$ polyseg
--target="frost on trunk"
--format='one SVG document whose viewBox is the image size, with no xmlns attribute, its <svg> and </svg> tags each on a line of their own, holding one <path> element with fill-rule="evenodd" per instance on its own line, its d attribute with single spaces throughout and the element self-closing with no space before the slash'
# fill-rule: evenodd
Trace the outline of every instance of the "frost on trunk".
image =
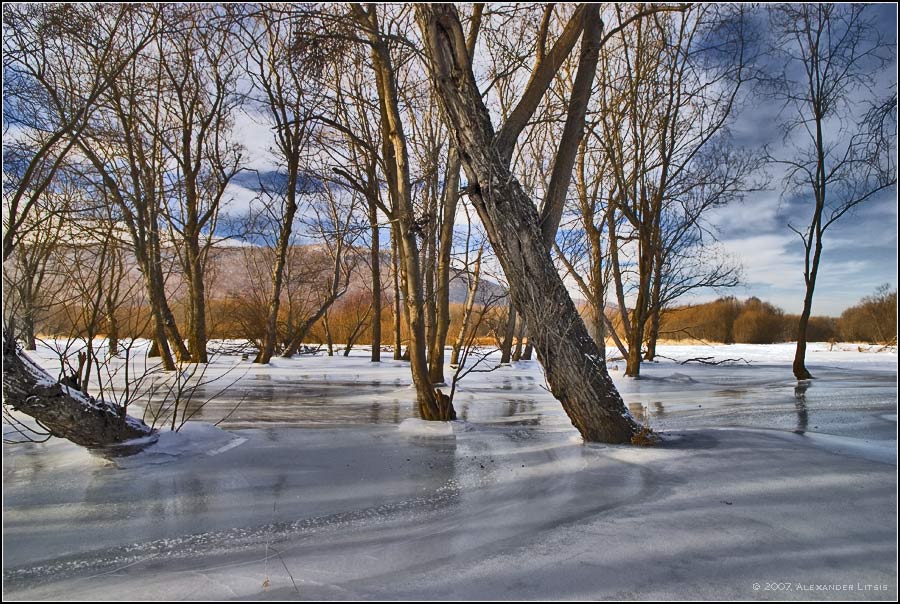
<svg viewBox="0 0 900 604">
<path fill-rule="evenodd" d="M 104 446 L 150 435 L 154 431 L 142 421 L 128 416 L 118 407 L 102 400 L 98 400 L 74 388 L 57 381 L 35 363 L 17 347 L 13 338 L 4 333 L 3 350 L 3 404 L 34 418 L 53 435 L 67 439 L 79 445 L 91 447 Z"/>
<path fill-rule="evenodd" d="M 512 302 L 527 324 L 553 393 L 585 440 L 616 443 L 628 442 L 640 428 L 626 409 L 601 360 L 596 344 L 590 336 L 554 265 L 544 242 L 535 205 L 512 175 L 502 156 L 505 150 L 498 140 L 474 79 L 459 20 L 452 5 L 418 5 L 417 11 L 430 58 L 434 88 L 444 107 L 455 144 L 459 150 L 469 183 L 468 190 L 509 282 Z"/>
</svg>

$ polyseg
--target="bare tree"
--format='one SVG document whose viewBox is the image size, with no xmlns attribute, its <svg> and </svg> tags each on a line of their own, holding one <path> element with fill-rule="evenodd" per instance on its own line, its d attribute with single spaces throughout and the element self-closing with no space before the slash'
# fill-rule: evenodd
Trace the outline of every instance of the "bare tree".
<svg viewBox="0 0 900 604">
<path fill-rule="evenodd" d="M 418 237 L 423 225 L 416 213 L 413 201 L 413 190 L 410 171 L 410 156 L 400 109 L 397 73 L 388 37 L 382 29 L 376 6 L 363 7 L 351 4 L 352 14 L 365 36 L 369 45 L 380 105 L 383 154 L 391 207 L 390 218 L 396 226 L 395 236 L 401 269 L 400 277 L 404 295 L 404 311 L 409 329 L 409 347 L 411 371 L 416 390 L 420 418 L 434 420 L 449 420 L 455 418 L 455 413 L 448 397 L 439 393 L 433 388 L 427 360 L 427 347 L 425 321 L 423 279 Z"/>
<path fill-rule="evenodd" d="M 367 54 L 364 46 L 350 45 L 343 56 L 333 61 L 333 117 L 324 119 L 329 128 L 337 132 L 335 137 L 326 139 L 324 149 L 334 163 L 333 170 L 342 185 L 353 189 L 365 199 L 370 236 L 369 247 L 370 255 L 371 289 L 373 293 L 373 313 L 371 362 L 380 362 L 382 334 L 381 325 L 383 301 L 381 233 L 385 225 L 384 218 L 391 213 L 383 186 L 385 169 L 384 160 L 380 152 L 382 148 L 378 94 L 365 67 Z M 396 254 L 391 254 L 394 277 L 394 308 L 395 332 L 394 359 L 400 359 L 399 331 L 401 318 L 399 296 L 399 277 Z M 393 223 L 390 223 L 393 250 Z"/>
<path fill-rule="evenodd" d="M 877 77 L 891 55 L 889 44 L 878 32 L 873 6 L 858 4 L 799 4 L 772 6 L 770 15 L 779 64 L 783 66 L 778 78 L 777 94 L 784 102 L 785 151 L 781 153 L 770 153 L 770 160 L 785 167 L 786 193 L 809 198 L 813 212 L 807 225 L 789 227 L 803 242 L 805 294 L 792 373 L 798 379 L 812 378 L 805 365 L 807 332 L 817 278 L 822 256 L 824 233 L 839 219 L 879 193 L 896 185 L 896 143 L 885 132 L 896 131 L 896 90 L 888 98 L 866 105 L 859 95 L 877 99 Z"/>
<path fill-rule="evenodd" d="M 255 103 L 274 124 L 274 152 L 279 170 L 283 172 L 283 182 L 263 187 L 262 195 L 268 198 L 266 206 L 276 230 L 275 257 L 271 272 L 271 291 L 268 297 L 264 339 L 255 362 L 268 363 L 275 352 L 277 339 L 277 324 L 281 303 L 285 267 L 288 261 L 288 251 L 302 194 L 309 189 L 309 176 L 304 169 L 304 159 L 316 124 L 315 117 L 320 109 L 319 96 L 315 94 L 316 74 L 322 67 L 324 49 L 302 43 L 310 36 L 311 19 L 301 11 L 290 11 L 278 6 L 261 5 L 250 8 L 247 15 L 237 14 L 247 59 L 247 70 L 253 83 Z"/>
<path fill-rule="evenodd" d="M 73 187 L 64 185 L 55 187 L 54 191 L 46 190 L 30 208 L 28 214 L 19 224 L 25 233 L 4 265 L 3 278 L 4 285 L 3 308 L 5 325 L 15 324 L 24 343 L 25 350 L 36 350 L 36 329 L 41 316 L 47 313 L 60 291 L 69 288 L 62 280 L 54 278 L 59 266 L 54 260 L 66 222 L 71 219 Z"/>
<path fill-rule="evenodd" d="M 188 324 L 186 330 L 191 360 L 196 363 L 207 363 L 206 287 L 205 272 L 210 248 L 213 243 L 220 206 L 228 185 L 241 166 L 240 144 L 234 142 L 231 127 L 239 98 L 236 93 L 238 70 L 237 47 L 220 10 L 214 6 L 172 5 L 163 8 L 163 21 L 169 34 L 157 38 L 156 50 L 159 58 L 162 94 L 156 98 L 164 118 L 152 122 L 157 137 L 177 168 L 174 176 L 169 176 L 171 194 L 162 206 L 188 287 Z"/>
<path fill-rule="evenodd" d="M 332 186 L 323 186 L 320 192 L 319 202 L 312 205 L 315 218 L 312 227 L 331 259 L 331 269 L 322 285 L 315 308 L 289 335 L 289 339 L 282 354 L 286 358 L 297 354 L 310 328 L 326 316 L 332 305 L 347 292 L 352 271 L 354 270 L 356 261 L 351 252 L 352 246 L 362 229 L 356 222 L 356 216 L 360 200 L 357 194 Z"/>
<path fill-rule="evenodd" d="M 34 225 L 32 210 L 52 182 L 75 143 L 77 135 L 85 126 L 111 84 L 154 38 L 158 24 L 157 11 L 140 9 L 130 5 L 42 5 L 10 4 L 3 7 L 4 129 L 4 175 L 3 258 L 7 258 L 27 231 L 25 223 L 29 221 Z M 135 20 L 141 21 L 141 36 L 129 37 L 126 30 Z"/>
<path fill-rule="evenodd" d="M 75 388 L 69 387 L 54 379 L 23 353 L 17 350 L 14 338 L 8 332 L 4 334 L 3 351 L 3 387 L 4 405 L 33 417 L 50 435 L 62 437 L 84 446 L 101 446 L 150 435 L 153 430 L 141 421 L 127 415 L 123 407 L 101 400 L 95 399 Z"/>
<path fill-rule="evenodd" d="M 164 69 L 159 57 L 148 51 L 138 55 L 128 68 L 117 75 L 101 97 L 101 103 L 88 124 L 78 135 L 75 144 L 86 160 L 85 173 L 90 168 L 96 186 L 104 188 L 108 197 L 117 207 L 132 240 L 132 249 L 143 276 L 150 306 L 154 316 L 154 340 L 167 370 L 175 370 L 175 360 L 187 360 L 191 356 L 185 344 L 168 301 L 166 291 L 167 266 L 172 260 L 174 249 L 163 231 L 166 202 L 177 194 L 175 182 L 167 181 L 171 157 L 167 152 L 170 142 L 161 139 L 169 119 L 163 98 L 167 93 L 163 85 Z M 133 48 L 142 41 L 144 22 L 134 17 L 120 32 L 120 42 L 126 48 Z M 110 66 L 98 63 L 92 68 L 104 71 Z M 145 11 L 156 11 L 146 6 Z"/>
<path fill-rule="evenodd" d="M 665 287 L 676 279 L 684 283 L 687 269 L 700 272 L 693 277 L 695 287 L 724 286 L 731 283 L 734 271 L 717 265 L 707 270 L 703 262 L 682 262 L 682 258 L 702 258 L 703 243 L 714 239 L 704 220 L 707 210 L 735 199 L 749 186 L 745 182 L 756 166 L 752 159 L 729 150 L 728 127 L 738 96 L 749 76 L 750 55 L 743 8 L 692 5 L 681 11 L 659 12 L 646 19 L 634 19 L 641 9 L 616 5 L 617 33 L 600 55 L 601 76 L 596 125 L 590 135 L 606 156 L 601 167 L 608 171 L 604 194 L 609 198 L 605 211 L 613 278 L 627 353 L 626 375 L 638 377 L 648 326 L 654 348 L 660 313 L 671 295 L 689 290 Z M 625 302 L 630 292 L 634 299 L 630 314 Z"/>
<path fill-rule="evenodd" d="M 4 5 L 3 9 L 4 125 L 4 175 L 3 252 L 4 266 L 15 250 L 37 230 L 45 231 L 49 221 L 58 221 L 68 208 L 54 205 L 52 186 L 76 142 L 116 78 L 133 64 L 135 58 L 149 43 L 157 33 L 157 11 L 134 6 Z M 95 399 L 52 378 L 16 347 L 13 325 L 4 326 L 3 357 L 4 418 L 13 418 L 10 408 L 33 416 L 46 435 L 58 435 L 87 446 L 102 445 L 151 434 L 151 428 L 127 415 L 125 407 Z M 136 21 L 141 35 L 129 35 Z M 44 203 L 50 211 L 38 212 L 38 206 Z"/>
<path fill-rule="evenodd" d="M 550 52 L 539 58 L 519 103 L 496 135 L 472 70 L 471 58 L 456 10 L 450 5 L 419 5 L 417 11 L 431 69 L 433 84 L 443 106 L 468 179 L 468 190 L 510 284 L 513 304 L 524 315 L 553 392 L 586 441 L 629 442 L 638 429 L 638 424 L 631 418 L 599 358 L 596 346 L 590 337 L 550 257 L 542 234 L 537 210 L 510 172 L 508 167 L 515 142 L 584 26 L 584 6 L 576 15 Z"/>
</svg>

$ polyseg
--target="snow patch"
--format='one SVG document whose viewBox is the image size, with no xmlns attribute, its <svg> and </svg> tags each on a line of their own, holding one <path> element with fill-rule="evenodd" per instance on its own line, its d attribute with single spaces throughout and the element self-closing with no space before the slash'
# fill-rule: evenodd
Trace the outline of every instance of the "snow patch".
<svg viewBox="0 0 900 604">
<path fill-rule="evenodd" d="M 416 418 L 407 418 L 398 425 L 398 430 L 402 433 L 419 436 L 444 437 L 450 437 L 454 436 L 454 430 L 452 422 L 432 421 L 428 421 Z"/>
<path fill-rule="evenodd" d="M 214 456 L 247 442 L 246 438 L 238 437 L 211 424 L 203 422 L 188 422 L 178 431 L 164 431 L 158 432 L 157 440 L 135 455 L 116 459 L 116 464 L 121 468 L 131 468 L 149 464 L 153 465 L 171 462 L 181 457 L 202 454 L 209 456 Z M 135 440 L 128 443 L 134 444 Z"/>
</svg>

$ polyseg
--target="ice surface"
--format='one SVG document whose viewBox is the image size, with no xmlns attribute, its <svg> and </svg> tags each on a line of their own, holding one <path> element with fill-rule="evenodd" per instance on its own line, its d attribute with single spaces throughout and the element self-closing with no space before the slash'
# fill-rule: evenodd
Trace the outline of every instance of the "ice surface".
<svg viewBox="0 0 900 604">
<path fill-rule="evenodd" d="M 89 452 L 61 440 L 4 448 L 4 597 L 18 599 L 896 599 L 896 354 L 827 349 L 822 344 L 811 349 L 810 370 L 817 379 L 799 383 L 790 376 L 790 347 L 660 347 L 661 354 L 681 360 L 702 356 L 751 360 L 728 366 L 681 365 L 671 359 L 646 365 L 637 381 L 611 371 L 632 414 L 667 434 L 663 446 L 645 448 L 582 444 L 559 405 L 546 390 L 539 364 L 526 362 L 466 378 L 454 402 L 461 421 L 441 424 L 436 438 L 417 418 L 406 363 L 370 364 L 366 356 L 279 359 L 270 367 L 242 366 L 247 371 L 233 390 L 203 406 L 179 434 L 167 433 L 137 456 L 117 457 Z M 854 586 L 853 591 L 801 591 L 801 587 Z M 220 427 L 213 427 L 247 394 L 245 402 Z M 228 358 L 210 370 L 225 373 L 236 361 Z M 787 583 L 791 590 L 765 591 L 771 582 Z"/>
</svg>

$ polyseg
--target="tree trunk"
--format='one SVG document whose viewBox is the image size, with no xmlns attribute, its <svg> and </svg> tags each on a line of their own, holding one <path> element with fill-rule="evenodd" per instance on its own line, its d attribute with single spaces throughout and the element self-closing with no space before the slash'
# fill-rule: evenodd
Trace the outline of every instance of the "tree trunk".
<svg viewBox="0 0 900 604">
<path fill-rule="evenodd" d="M 532 355 L 534 348 L 532 343 L 529 337 L 523 352 L 522 355 L 521 360 L 525 360 L 529 361 L 532 360 Z"/>
<path fill-rule="evenodd" d="M 648 337 L 647 349 L 643 360 L 652 361 L 655 359 L 657 341 L 659 336 L 659 332 L 661 319 L 661 273 L 662 269 L 661 262 L 661 256 L 658 255 L 655 268 L 651 296 L 650 327 Z"/>
<path fill-rule="evenodd" d="M 428 220 L 428 224 L 423 230 L 424 239 L 420 256 L 420 266 L 423 278 L 423 301 L 424 327 L 426 354 L 428 365 L 429 380 L 433 384 L 442 382 L 442 379 L 435 381 L 434 376 L 437 369 L 434 363 L 435 346 L 437 333 L 437 300 L 436 295 L 437 241 L 435 220 Z M 436 211 L 435 203 L 430 200 L 425 210 L 425 216 L 434 216 Z"/>
<path fill-rule="evenodd" d="M 381 36 L 375 6 L 370 6 L 368 12 L 358 5 L 351 5 L 361 23 L 367 28 L 381 112 L 382 147 L 389 191 L 397 226 L 397 238 L 405 301 L 405 313 L 409 330 L 409 347 L 411 371 L 421 419 L 443 421 L 455 419 L 455 413 L 450 398 L 433 389 L 428 365 L 423 292 L 423 277 L 421 271 L 417 234 L 420 229 L 416 221 L 409 167 L 409 158 L 399 106 L 396 77 L 387 43 Z"/>
<path fill-rule="evenodd" d="M 621 267 L 619 262 L 618 241 L 616 231 L 615 211 L 610 210 L 607 215 L 609 231 L 610 259 L 616 296 L 616 300 L 624 338 L 628 339 L 632 331 L 631 323 L 626 305 Z M 623 357 L 627 359 L 629 355 L 628 348 L 616 332 L 614 324 L 608 323 L 610 333 Z"/>
<path fill-rule="evenodd" d="M 205 293 L 204 272 L 199 255 L 191 259 L 190 292 L 190 302 L 191 322 L 188 337 L 188 347 L 191 357 L 191 361 L 195 363 L 208 363 L 206 319 L 205 308 L 206 304 Z"/>
<path fill-rule="evenodd" d="M 501 347 L 501 364 L 508 364 L 511 362 L 512 348 L 512 342 L 515 335 L 515 331 L 517 315 L 515 307 L 513 306 L 511 296 L 510 297 L 507 320 Z M 510 284 L 510 291 L 512 288 L 512 284 Z"/>
<path fill-rule="evenodd" d="M 402 349 L 402 322 L 401 297 L 399 267 L 400 263 L 397 243 L 396 238 L 396 227 L 392 225 L 391 231 L 392 261 L 393 293 L 393 360 L 402 360 L 403 356 Z"/>
<path fill-rule="evenodd" d="M 807 345 L 808 324 L 811 313 L 816 278 L 822 251 L 821 239 L 817 232 L 815 239 L 813 255 L 811 268 L 806 279 L 806 290 L 803 309 L 800 318 L 798 329 L 798 339 L 792 368 L 794 376 L 799 380 L 806 380 L 814 378 L 805 366 L 805 356 Z M 809 263 L 809 256 L 807 251 L 807 266 Z"/>
<path fill-rule="evenodd" d="M 461 328 L 452 348 L 450 364 L 453 368 L 457 367 L 459 363 L 459 357 L 466 338 L 467 332 L 470 324 L 477 291 L 480 279 L 480 272 L 481 260 L 484 248 L 482 246 L 478 251 L 475 261 L 473 270 L 469 278 L 468 288 Z"/>
<path fill-rule="evenodd" d="M 593 309 L 594 327 L 595 332 L 594 337 L 601 358 L 605 363 L 606 359 L 606 324 L 605 311 L 602 300 L 601 300 L 599 304 L 595 304 Z"/>
<path fill-rule="evenodd" d="M 277 322 L 280 309 L 281 293 L 283 286 L 284 276 L 294 219 L 297 210 L 296 193 L 296 184 L 297 162 L 292 157 L 288 167 L 289 173 L 285 212 L 280 227 L 280 231 L 276 249 L 276 255 L 271 277 L 272 291 L 267 310 L 265 332 L 262 346 L 253 363 L 268 364 L 275 352 L 277 340 Z"/>
<path fill-rule="evenodd" d="M 370 198 L 368 208 L 371 233 L 371 269 L 373 298 L 372 307 L 374 315 L 372 326 L 372 341 L 371 362 L 380 362 L 381 356 L 381 340 L 382 300 L 381 267 L 380 233 L 377 218 L 377 206 Z"/>
<path fill-rule="evenodd" d="M 142 267 L 150 303 L 150 309 L 153 317 L 154 329 L 154 345 L 151 349 L 149 356 L 157 356 L 161 358 L 163 369 L 167 371 L 172 371 L 176 368 L 168 340 L 167 319 L 162 307 L 165 301 L 159 302 L 159 291 L 154 276 L 150 274 L 148 270 Z M 174 319 L 169 312 L 171 322 L 174 323 Z"/>
<path fill-rule="evenodd" d="M 111 358 L 119 354 L 119 327 L 115 306 L 111 299 L 107 299 L 106 306 L 107 340 L 108 338 L 108 353 Z"/>
<path fill-rule="evenodd" d="M 166 298 L 165 285 L 165 279 L 162 272 L 161 261 L 157 243 L 146 243 L 143 239 L 133 236 L 135 256 L 143 274 L 148 297 L 155 324 L 155 335 L 158 346 L 158 351 L 163 363 L 163 368 L 168 371 L 175 370 L 175 360 L 182 362 L 190 359 L 190 355 L 181 337 L 173 314 Z M 147 236 L 153 242 L 158 242 L 158 234 L 154 229 L 150 229 L 151 233 Z M 175 358 L 172 354 L 173 349 Z"/>
<path fill-rule="evenodd" d="M 823 231 L 822 220 L 824 211 L 826 190 L 825 159 L 825 147 L 821 112 L 818 105 L 815 117 L 816 129 L 816 142 L 817 157 L 814 190 L 816 206 L 811 224 L 807 236 L 804 240 L 805 250 L 804 276 L 806 288 L 803 310 L 801 314 L 798 330 L 798 341 L 792 368 L 795 377 L 799 380 L 813 379 L 805 365 L 805 356 L 807 345 L 807 332 L 809 318 L 811 314 L 813 297 L 822 249 L 822 239 Z M 812 259 L 809 258 L 812 251 Z"/>
<path fill-rule="evenodd" d="M 540 357 L 551 390 L 585 440 L 627 444 L 640 427 L 628 412 L 599 358 L 599 353 L 553 263 L 542 237 L 537 210 L 508 169 L 496 147 L 497 140 L 488 113 L 476 84 L 456 11 L 452 5 L 417 5 L 417 12 L 430 59 L 435 92 L 443 104 L 455 145 L 460 151 L 469 184 L 469 193 L 509 282 L 512 303 L 523 316 Z"/>
<path fill-rule="evenodd" d="M 99 447 L 150 435 L 154 431 L 141 421 L 124 414 L 121 409 L 104 401 L 95 399 L 74 388 L 62 384 L 54 379 L 17 348 L 14 339 L 8 334 L 4 334 L 3 351 L 3 388 L 4 404 L 35 418 L 55 436 L 62 437 L 82 446 Z"/>
<path fill-rule="evenodd" d="M 511 360 L 516 362 L 522 359 L 523 347 L 523 341 L 525 326 L 524 321 L 519 321 L 515 337 L 515 347 L 512 354 Z"/>
<path fill-rule="evenodd" d="M 638 253 L 639 257 L 638 261 L 639 287 L 630 323 L 632 328 L 628 335 L 628 354 L 626 358 L 626 367 L 625 376 L 639 377 L 641 368 L 643 343 L 647 319 L 650 294 L 650 284 L 653 268 L 652 256 L 649 252 L 653 245 L 642 235 Z"/>
<path fill-rule="evenodd" d="M 445 382 L 444 370 L 445 350 L 450 322 L 450 313 L 449 306 L 451 253 L 453 244 L 453 232 L 459 197 L 459 187 L 461 164 L 458 152 L 451 146 L 448 159 L 447 174 L 443 195 L 443 201 L 441 210 L 442 218 L 439 236 L 437 257 L 436 310 L 436 326 L 434 338 L 431 343 L 430 368 L 432 383 L 440 383 Z"/>
<path fill-rule="evenodd" d="M 25 343 L 25 350 L 32 351 L 36 351 L 36 344 L 35 323 L 33 310 L 29 310 L 22 314 L 24 314 L 22 321 L 22 337 Z"/>
<path fill-rule="evenodd" d="M 333 340 L 328 319 L 328 314 L 326 311 L 322 319 L 324 331 L 325 332 L 327 349 L 327 356 L 332 357 L 334 354 L 333 344 Z"/>
</svg>

